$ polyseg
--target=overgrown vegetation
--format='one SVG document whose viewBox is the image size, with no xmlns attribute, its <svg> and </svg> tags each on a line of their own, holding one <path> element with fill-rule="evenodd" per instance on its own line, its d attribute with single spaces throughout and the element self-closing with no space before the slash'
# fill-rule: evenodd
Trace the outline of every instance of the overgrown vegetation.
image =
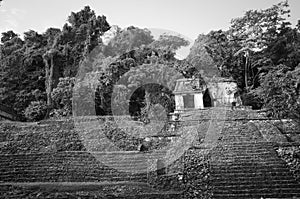
<svg viewBox="0 0 300 199">
<path fill-rule="evenodd" d="M 300 147 L 294 146 L 290 146 L 292 147 L 279 147 L 277 150 L 277 152 L 280 158 L 281 158 L 286 162 L 293 174 L 297 181 L 299 181 L 300 179 Z"/>
<path fill-rule="evenodd" d="M 155 41 L 149 30 L 135 27 L 129 27 L 123 30 L 118 27 L 113 28 L 114 38 L 101 37 L 110 30 L 110 26 L 105 16 L 98 16 L 88 6 L 76 13 L 72 12 L 68 18 L 68 22 L 60 29 L 56 28 L 48 28 L 46 32 L 41 34 L 31 29 L 24 33 L 24 39 L 12 31 L 2 33 L 0 49 L 1 56 L 0 65 L 0 93 L 1 103 L 13 108 L 19 115 L 28 120 L 40 120 L 46 117 L 52 116 L 59 117 L 72 115 L 72 94 L 75 78 L 79 71 L 80 66 L 89 60 L 89 55 L 92 51 L 96 57 L 95 61 L 84 68 L 85 72 L 95 78 L 88 81 L 96 87 L 95 98 L 89 100 L 95 101 L 96 115 L 108 115 L 112 114 L 110 105 L 112 89 L 120 77 L 138 66 L 144 65 L 146 70 L 150 72 L 159 64 L 175 69 L 185 77 L 199 76 L 201 73 L 208 77 L 215 75 L 220 75 L 224 77 L 231 77 L 236 80 L 241 91 L 244 104 L 251 105 L 255 108 L 266 108 L 269 112 L 270 116 L 299 118 L 300 104 L 300 75 L 299 71 L 300 55 L 300 26 L 292 27 L 288 19 L 290 15 L 288 2 L 282 2 L 264 10 L 250 10 L 240 17 L 231 20 L 231 25 L 227 31 L 220 30 L 212 31 L 206 35 L 201 34 L 196 41 L 188 57 L 184 60 L 177 60 L 174 55 L 176 50 L 182 46 L 186 46 L 190 43 L 178 36 L 162 35 Z M 131 109 L 131 114 L 140 117 L 147 117 L 147 112 L 152 105 L 160 104 L 169 112 L 174 109 L 174 100 L 172 94 L 157 86 L 143 86 L 135 95 L 135 99 L 131 99 L 132 107 L 137 107 L 135 110 Z M 130 74 L 142 79 L 142 75 L 137 70 L 135 74 Z"/>
<path fill-rule="evenodd" d="M 49 121 L 48 124 L 42 124 L 38 125 L 34 123 L 33 124 L 15 123 L 0 123 L 1 138 L 0 136 L 1 143 L 0 152 L 4 154 L 17 154 L 37 152 L 38 153 L 48 152 L 50 153 L 58 151 L 77 151 L 86 150 L 78 134 L 75 130 L 72 120 L 66 120 L 62 121 L 57 121 L 53 122 Z"/>
<path fill-rule="evenodd" d="M 209 164 L 208 160 L 209 160 L 208 152 L 204 150 L 199 150 L 195 149 L 197 150 L 189 150 L 186 155 L 185 158 L 186 156 L 184 163 L 184 177 L 183 182 L 185 183 L 186 189 L 183 195 L 183 198 L 190 199 L 196 199 L 200 198 L 207 199 L 211 198 L 211 188 L 209 182 L 209 177 L 210 173 L 209 168 Z"/>
<path fill-rule="evenodd" d="M 207 54 L 217 66 L 221 76 L 226 77 L 233 77 L 237 82 L 239 87 L 242 92 L 242 97 L 244 105 L 251 105 L 255 108 L 266 108 L 271 116 L 280 117 L 291 117 L 299 119 L 299 101 L 299 91 L 300 87 L 299 82 L 299 56 L 300 43 L 299 24 L 294 27 L 292 27 L 288 19 L 290 16 L 289 4 L 285 1 L 266 9 L 260 10 L 249 10 L 243 16 L 232 19 L 231 24 L 228 31 L 219 30 L 210 32 L 206 35 L 199 35 L 188 59 L 201 67 L 201 61 L 209 60 Z M 200 58 L 194 59 L 195 55 L 200 55 Z M 204 48 L 207 53 L 202 53 Z M 211 71 L 216 69 L 212 67 Z"/>
</svg>

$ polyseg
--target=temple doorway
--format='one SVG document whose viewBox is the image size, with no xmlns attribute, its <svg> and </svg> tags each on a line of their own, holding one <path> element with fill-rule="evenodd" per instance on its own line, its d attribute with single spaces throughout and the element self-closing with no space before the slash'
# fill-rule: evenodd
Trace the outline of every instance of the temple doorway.
<svg viewBox="0 0 300 199">
<path fill-rule="evenodd" d="M 206 89 L 203 96 L 203 103 L 204 107 L 212 107 L 212 100 L 210 96 L 209 91 L 210 90 Z"/>
<path fill-rule="evenodd" d="M 186 94 L 188 95 L 184 95 L 183 98 L 184 104 L 184 108 L 195 108 L 194 95 Z"/>
</svg>

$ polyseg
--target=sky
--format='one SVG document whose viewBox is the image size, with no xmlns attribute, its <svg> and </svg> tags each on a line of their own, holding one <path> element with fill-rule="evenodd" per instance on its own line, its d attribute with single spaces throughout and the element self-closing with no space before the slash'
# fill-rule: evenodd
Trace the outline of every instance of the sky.
<svg viewBox="0 0 300 199">
<path fill-rule="evenodd" d="M 253 9 L 264 9 L 280 2 L 282 0 L 146 0 L 53 0 L 3 0 L 0 7 L 0 32 L 11 30 L 20 34 L 31 29 L 41 33 L 50 27 L 62 28 L 71 12 L 76 12 L 81 10 L 84 6 L 88 5 L 95 11 L 97 15 L 105 15 L 110 25 L 117 25 L 123 28 L 132 25 L 141 28 L 153 28 L 170 30 L 184 35 L 194 41 L 199 34 L 221 29 L 225 30 L 229 28 L 231 19 L 241 16 L 248 10 Z M 290 20 L 294 26 L 300 17 L 300 0 L 289 0 L 291 15 Z"/>
</svg>

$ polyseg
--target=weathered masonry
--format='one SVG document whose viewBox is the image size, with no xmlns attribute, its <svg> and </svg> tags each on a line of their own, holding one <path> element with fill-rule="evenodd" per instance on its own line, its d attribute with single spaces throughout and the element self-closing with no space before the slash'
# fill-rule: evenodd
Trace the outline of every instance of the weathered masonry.
<svg viewBox="0 0 300 199">
<path fill-rule="evenodd" d="M 187 110 L 202 109 L 206 107 L 211 107 L 223 105 L 231 105 L 232 102 L 239 102 L 240 100 L 237 94 L 237 83 L 233 80 L 222 78 L 214 78 L 206 82 L 202 81 L 199 79 L 195 79 L 189 78 L 191 79 L 181 79 L 177 80 L 174 92 L 175 96 L 175 112 L 179 112 Z"/>
</svg>

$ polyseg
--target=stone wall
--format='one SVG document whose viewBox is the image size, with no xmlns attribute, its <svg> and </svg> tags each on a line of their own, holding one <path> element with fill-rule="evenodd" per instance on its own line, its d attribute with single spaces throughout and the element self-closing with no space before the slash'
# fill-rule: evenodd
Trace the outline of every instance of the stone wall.
<svg viewBox="0 0 300 199">
<path fill-rule="evenodd" d="M 234 82 L 209 82 L 207 88 L 209 91 L 211 99 L 212 97 L 213 102 L 213 106 L 217 106 L 221 104 L 230 105 L 231 103 L 232 102 L 236 100 L 234 95 L 237 91 L 237 84 Z"/>
<path fill-rule="evenodd" d="M 203 109 L 210 106 L 216 107 L 217 106 L 231 105 L 232 102 L 237 102 L 237 105 L 241 105 L 241 101 L 239 96 L 237 94 L 238 88 L 236 82 L 232 81 L 218 80 L 210 79 L 212 80 L 207 80 L 206 84 L 204 84 L 195 88 L 191 87 L 191 80 L 186 80 L 186 83 L 182 80 L 178 81 L 176 89 L 174 90 L 175 98 L 176 112 L 180 112 L 184 110 L 196 109 Z M 190 107 L 189 101 L 186 101 L 185 98 L 188 95 L 192 96 L 193 100 L 193 107 Z M 207 104 L 207 96 L 210 103 Z M 185 86 L 179 86 L 186 84 Z M 208 98 L 207 93 L 209 96 Z"/>
</svg>

